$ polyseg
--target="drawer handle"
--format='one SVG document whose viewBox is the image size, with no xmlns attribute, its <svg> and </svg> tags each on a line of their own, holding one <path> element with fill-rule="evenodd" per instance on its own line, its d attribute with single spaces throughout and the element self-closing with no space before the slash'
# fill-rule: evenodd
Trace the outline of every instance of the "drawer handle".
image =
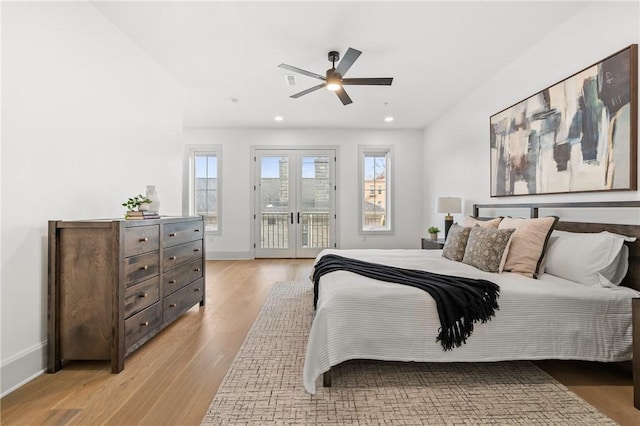
<svg viewBox="0 0 640 426">
<path fill-rule="evenodd" d="M 174 308 L 178 305 L 174 303 L 173 303 L 169 305 L 170 308 Z"/>
<path fill-rule="evenodd" d="M 139 269 L 141 270 L 148 270 L 148 266 L 146 265 L 144 265 L 144 266 Z"/>
<path fill-rule="evenodd" d="M 146 321 L 140 324 L 142 327 L 145 327 L 149 325 L 149 321 Z"/>
<path fill-rule="evenodd" d="M 169 234 L 169 237 L 174 237 L 177 235 L 175 234 L 177 233 L 173 232 Z"/>
<path fill-rule="evenodd" d="M 169 284 L 174 284 L 178 281 L 174 280 L 171 280 L 170 279 Z"/>
<path fill-rule="evenodd" d="M 200 229 L 195 229 L 194 232 L 200 232 Z"/>
<path fill-rule="evenodd" d="M 200 270 L 200 268 L 195 268 L 194 270 L 195 272 L 199 272 Z"/>
<path fill-rule="evenodd" d="M 143 242 L 147 242 L 149 240 L 148 237 L 143 237 L 145 238 L 140 238 L 140 240 L 138 241 Z"/>
<path fill-rule="evenodd" d="M 194 292 L 200 292 L 200 288 L 197 288 L 197 286 L 194 290 Z"/>
<path fill-rule="evenodd" d="M 148 293 L 146 292 L 143 293 L 139 295 L 141 296 L 138 297 L 143 298 L 144 298 L 148 297 Z"/>
<path fill-rule="evenodd" d="M 198 252 L 201 250 L 199 248 L 195 248 L 194 251 L 194 252 Z"/>
<path fill-rule="evenodd" d="M 177 256 L 172 256 L 168 259 L 171 260 L 176 260 L 177 258 Z"/>
</svg>

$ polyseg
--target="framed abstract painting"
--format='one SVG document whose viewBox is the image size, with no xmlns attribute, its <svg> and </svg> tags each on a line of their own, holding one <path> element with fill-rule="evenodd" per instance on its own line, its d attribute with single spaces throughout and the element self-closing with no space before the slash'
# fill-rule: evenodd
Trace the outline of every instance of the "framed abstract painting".
<svg viewBox="0 0 640 426">
<path fill-rule="evenodd" d="M 490 117 L 491 197 L 544 194 L 637 189 L 637 146 L 638 94 L 637 75 L 638 61 L 637 44 L 634 44 Z"/>
</svg>

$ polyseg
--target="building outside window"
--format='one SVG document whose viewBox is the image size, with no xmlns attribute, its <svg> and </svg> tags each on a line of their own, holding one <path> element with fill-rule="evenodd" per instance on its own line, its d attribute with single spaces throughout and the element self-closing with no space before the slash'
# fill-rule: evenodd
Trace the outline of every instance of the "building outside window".
<svg viewBox="0 0 640 426">
<path fill-rule="evenodd" d="M 360 165 L 360 193 L 363 194 L 360 205 L 360 233 L 387 233 L 392 232 L 392 223 L 391 178 L 392 147 L 360 146 L 359 151 Z"/>
</svg>

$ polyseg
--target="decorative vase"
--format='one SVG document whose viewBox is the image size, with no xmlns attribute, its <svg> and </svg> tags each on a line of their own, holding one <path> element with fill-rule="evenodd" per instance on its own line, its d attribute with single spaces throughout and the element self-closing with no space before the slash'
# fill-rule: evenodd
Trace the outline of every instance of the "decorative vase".
<svg viewBox="0 0 640 426">
<path fill-rule="evenodd" d="M 430 233 L 430 238 L 432 241 L 436 241 L 437 239 L 438 234 L 436 233 Z"/>
<path fill-rule="evenodd" d="M 155 185 L 147 185 L 146 190 L 146 197 L 152 201 L 150 205 L 149 206 L 149 210 L 156 212 L 159 212 L 160 201 L 159 200 Z"/>
<path fill-rule="evenodd" d="M 148 211 L 150 208 L 150 204 L 148 203 L 143 203 L 138 206 L 138 211 Z"/>
</svg>

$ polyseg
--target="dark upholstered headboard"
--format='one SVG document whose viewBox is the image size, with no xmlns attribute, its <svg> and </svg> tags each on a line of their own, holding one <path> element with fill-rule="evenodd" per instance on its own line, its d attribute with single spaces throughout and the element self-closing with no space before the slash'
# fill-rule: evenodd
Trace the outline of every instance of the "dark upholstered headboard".
<svg viewBox="0 0 640 426">
<path fill-rule="evenodd" d="M 629 269 L 622 284 L 640 291 L 640 201 L 624 201 L 620 202 L 591 202 L 569 203 L 549 203 L 533 204 L 529 203 L 511 204 L 473 204 L 473 215 L 477 218 L 485 218 L 480 214 L 482 210 L 490 210 L 494 211 L 518 209 L 528 209 L 530 218 L 538 218 L 540 210 L 553 210 L 553 214 L 561 218 L 554 229 L 572 232 L 596 232 L 607 231 L 637 238 L 636 242 L 628 243 L 629 251 Z M 563 221 L 562 216 L 557 212 L 564 209 L 634 209 L 638 214 L 638 224 L 613 224 L 594 222 L 583 222 Z"/>
</svg>

